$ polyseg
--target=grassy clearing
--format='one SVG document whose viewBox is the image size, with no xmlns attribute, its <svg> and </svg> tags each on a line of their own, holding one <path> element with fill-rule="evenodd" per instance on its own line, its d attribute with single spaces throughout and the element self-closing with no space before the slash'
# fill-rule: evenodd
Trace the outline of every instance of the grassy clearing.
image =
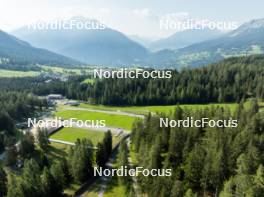
<svg viewBox="0 0 264 197">
<path fill-rule="evenodd" d="M 47 153 L 47 156 L 49 160 L 53 161 L 57 161 L 62 159 L 62 158 L 67 156 L 67 152 L 69 151 L 70 147 L 70 145 L 61 144 L 59 143 L 55 143 L 51 142 L 50 145 L 49 149 Z"/>
<path fill-rule="evenodd" d="M 93 121 L 100 120 L 105 120 L 106 126 L 111 127 L 120 128 L 128 130 L 130 130 L 135 119 L 136 118 L 128 116 L 122 115 L 117 115 L 104 113 L 98 112 L 92 112 L 81 110 L 63 110 L 63 108 L 60 112 L 59 110 L 55 115 L 64 119 L 76 118 L 76 119 L 84 121 L 89 120 L 95 120 Z"/>
<path fill-rule="evenodd" d="M 100 142 L 102 141 L 104 136 L 104 132 L 97 131 L 85 129 L 77 128 L 64 128 L 59 131 L 53 134 L 50 138 L 58 140 L 61 140 L 71 142 L 73 143 L 77 141 L 78 138 L 81 139 L 85 138 L 90 139 L 95 146 Z M 55 146 L 60 149 L 66 149 L 70 146 L 57 143 L 53 143 L 57 145 Z M 119 137 L 113 136 L 113 147 L 120 139 Z"/>
<path fill-rule="evenodd" d="M 93 84 L 94 83 L 94 79 L 93 79 L 87 78 L 89 79 L 85 79 L 82 83 L 87 84 Z"/>
<path fill-rule="evenodd" d="M 39 72 L 29 71 L 28 72 L 18 71 L 8 70 L 0 69 L 0 77 L 31 77 L 36 76 L 40 74 Z"/>
<path fill-rule="evenodd" d="M 156 113 L 159 112 L 164 113 L 168 113 L 174 110 L 177 105 L 159 106 L 129 106 L 125 107 L 111 106 L 97 105 L 93 105 L 81 103 L 79 107 L 86 108 L 101 110 L 118 111 L 118 110 L 121 111 L 129 112 L 139 114 L 147 114 L 148 112 L 152 112 Z M 237 104 L 235 103 L 228 103 L 224 104 L 192 104 L 180 105 L 182 108 L 200 109 L 207 107 L 212 107 L 210 106 L 219 107 L 226 107 L 230 108 L 231 111 L 234 111 L 237 106 Z"/>
<path fill-rule="evenodd" d="M 79 189 L 81 185 L 76 183 L 73 183 L 68 186 L 70 187 L 67 187 L 64 191 L 64 193 L 68 195 L 69 196 L 74 196 L 75 192 Z"/>
<path fill-rule="evenodd" d="M 89 67 L 77 68 L 68 68 L 53 66 L 46 66 L 42 65 L 41 67 L 43 71 L 47 72 L 51 72 L 65 74 L 69 74 L 80 75 L 86 73 L 88 73 L 93 69 Z"/>
<path fill-rule="evenodd" d="M 50 138 L 58 140 L 61 140 L 71 142 L 76 142 L 78 138 L 81 139 L 86 138 L 91 140 L 94 145 L 103 140 L 104 134 L 104 132 L 99 132 L 91 130 L 78 128 L 64 128 L 59 131 L 53 134 Z"/>
</svg>

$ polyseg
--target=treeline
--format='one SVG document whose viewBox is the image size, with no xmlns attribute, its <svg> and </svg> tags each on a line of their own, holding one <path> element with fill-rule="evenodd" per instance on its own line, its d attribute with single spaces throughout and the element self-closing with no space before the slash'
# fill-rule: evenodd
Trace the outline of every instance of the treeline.
<svg viewBox="0 0 264 197">
<path fill-rule="evenodd" d="M 40 100 L 36 97 L 28 94 L 27 93 L 15 92 L 1 92 L 0 95 L 0 153 L 6 149 L 10 144 L 14 144 L 16 140 L 16 123 L 20 121 L 24 118 L 31 116 L 36 110 L 42 110 L 42 108 L 47 106 L 47 104 L 44 100 Z"/>
<path fill-rule="evenodd" d="M 264 178 L 264 127 L 263 114 L 259 113 L 259 108 L 256 100 L 253 100 L 249 108 L 245 108 L 242 102 L 232 114 L 228 108 L 216 107 L 212 107 L 204 109 L 194 110 L 182 108 L 178 106 L 168 117 L 163 114 L 156 116 L 150 115 L 143 120 L 135 123 L 132 130 L 132 146 L 137 155 L 138 166 L 150 169 L 172 169 L 172 177 L 149 177 L 139 176 L 138 181 L 143 192 L 149 196 L 156 197 L 169 197 L 220 196 L 220 197 L 243 196 L 259 197 L 263 196 L 264 190 L 264 186 L 263 182 Z M 198 128 L 194 127 L 190 128 L 177 127 L 171 128 L 160 128 L 159 121 L 160 117 L 167 117 L 174 120 L 182 120 L 188 117 L 194 117 L 194 119 L 208 118 L 218 120 L 220 119 L 227 120 L 231 117 L 238 120 L 238 127 L 234 128 L 222 128 L 212 127 Z"/>
<path fill-rule="evenodd" d="M 230 102 L 238 102 L 244 98 L 251 97 L 251 96 L 264 99 L 264 56 L 252 56 L 250 57 L 246 57 L 232 58 L 206 67 L 194 69 L 187 69 L 180 72 L 174 71 L 171 79 L 106 79 L 96 81 L 94 85 L 87 90 L 87 97 L 93 98 L 95 103 L 109 105 L 157 105 L 166 104 L 189 103 Z"/>
<path fill-rule="evenodd" d="M 37 97 L 32 95 L 32 94 L 20 92 L 1 92 L 0 95 L 0 107 L 2 112 L 4 112 L 8 113 L 11 118 L 15 120 L 20 120 L 25 117 L 28 117 L 35 109 L 36 108 L 41 110 L 42 108 L 43 107 L 47 105 L 45 101 L 45 100 L 38 99 Z"/>
<path fill-rule="evenodd" d="M 179 72 L 174 70 L 170 79 L 154 79 L 150 78 L 146 79 L 120 79 L 114 78 L 99 80 L 95 80 L 94 83 L 88 84 L 81 83 L 84 77 L 75 77 L 66 82 L 56 82 L 47 84 L 43 84 L 35 88 L 34 92 L 37 94 L 60 93 L 70 98 L 88 101 L 96 104 L 113 105 L 164 105 L 182 103 L 204 103 L 238 102 L 249 97 L 264 98 L 264 56 L 250 56 L 248 57 L 243 57 L 231 58 L 212 65 L 194 69 L 185 69 Z"/>
<path fill-rule="evenodd" d="M 0 91 L 10 91 L 23 92 L 32 93 L 33 89 L 36 88 L 42 84 L 44 84 L 47 79 L 48 81 L 48 78 L 38 77 L 25 77 L 21 78 L 15 77 L 11 77 L 9 78 L 0 78 Z"/>
<path fill-rule="evenodd" d="M 95 152 L 94 147 L 91 141 L 87 139 L 77 140 L 74 147 L 73 145 L 66 155 L 62 155 L 57 158 L 50 158 L 50 148 L 47 131 L 43 130 L 39 130 L 34 137 L 30 132 L 22 136 L 20 142 L 15 146 L 10 146 L 7 151 L 7 155 L 4 162 L 5 166 L 11 167 L 12 171 L 4 171 L 0 164 L 0 196 L 13 197 L 27 197 L 66 196 L 63 192 L 65 188 L 69 187 L 73 183 L 77 183 L 81 184 L 90 179 L 94 176 L 93 169 L 96 162 L 99 166 L 103 167 L 110 156 L 112 149 L 112 136 L 110 131 L 106 132 L 103 141 L 99 143 L 98 148 Z M 98 157 L 98 152 L 105 156 L 102 159 L 102 156 Z M 16 176 L 13 175 L 15 171 Z"/>
<path fill-rule="evenodd" d="M 40 71 L 43 69 L 37 65 L 28 65 L 22 64 L 22 65 L 15 63 L 13 64 L 9 62 L 10 63 L 0 63 L 0 69 L 12 70 L 17 71 Z"/>
</svg>

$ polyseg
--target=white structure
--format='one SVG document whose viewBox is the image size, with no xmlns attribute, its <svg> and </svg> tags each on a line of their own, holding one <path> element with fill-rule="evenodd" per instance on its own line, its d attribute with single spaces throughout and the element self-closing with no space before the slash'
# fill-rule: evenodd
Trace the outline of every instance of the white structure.
<svg viewBox="0 0 264 197">
<path fill-rule="evenodd" d="M 59 100 L 65 98 L 60 94 L 51 94 L 47 96 L 47 99 L 50 100 Z"/>
</svg>

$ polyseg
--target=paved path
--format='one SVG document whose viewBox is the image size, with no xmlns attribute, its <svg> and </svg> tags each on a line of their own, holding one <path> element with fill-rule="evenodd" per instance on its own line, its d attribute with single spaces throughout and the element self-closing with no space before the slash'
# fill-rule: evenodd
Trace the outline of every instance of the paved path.
<svg viewBox="0 0 264 197">
<path fill-rule="evenodd" d="M 133 188 L 135 192 L 135 196 L 138 197 L 142 196 L 141 195 L 141 191 L 137 181 L 137 176 L 132 176 Z M 129 166 L 132 168 L 134 168 L 134 165 L 130 154 L 129 152 L 128 158 Z M 127 142 L 127 145 L 130 151 L 130 138 L 128 138 L 126 142 Z"/>
<path fill-rule="evenodd" d="M 76 144 L 71 142 L 60 140 L 58 140 L 50 138 L 49 137 L 49 141 L 52 142 L 60 143 L 68 145 L 74 145 Z"/>
</svg>

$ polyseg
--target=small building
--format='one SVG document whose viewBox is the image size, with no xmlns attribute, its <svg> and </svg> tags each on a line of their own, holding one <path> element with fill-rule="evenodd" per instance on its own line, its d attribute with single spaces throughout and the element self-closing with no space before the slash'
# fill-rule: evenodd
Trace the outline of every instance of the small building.
<svg viewBox="0 0 264 197">
<path fill-rule="evenodd" d="M 47 96 L 47 99 L 50 100 L 60 100 L 64 98 L 61 94 L 51 94 Z"/>
<path fill-rule="evenodd" d="M 72 100 L 71 100 L 67 102 L 66 105 L 75 106 L 79 106 L 80 104 L 80 102 Z"/>
</svg>

